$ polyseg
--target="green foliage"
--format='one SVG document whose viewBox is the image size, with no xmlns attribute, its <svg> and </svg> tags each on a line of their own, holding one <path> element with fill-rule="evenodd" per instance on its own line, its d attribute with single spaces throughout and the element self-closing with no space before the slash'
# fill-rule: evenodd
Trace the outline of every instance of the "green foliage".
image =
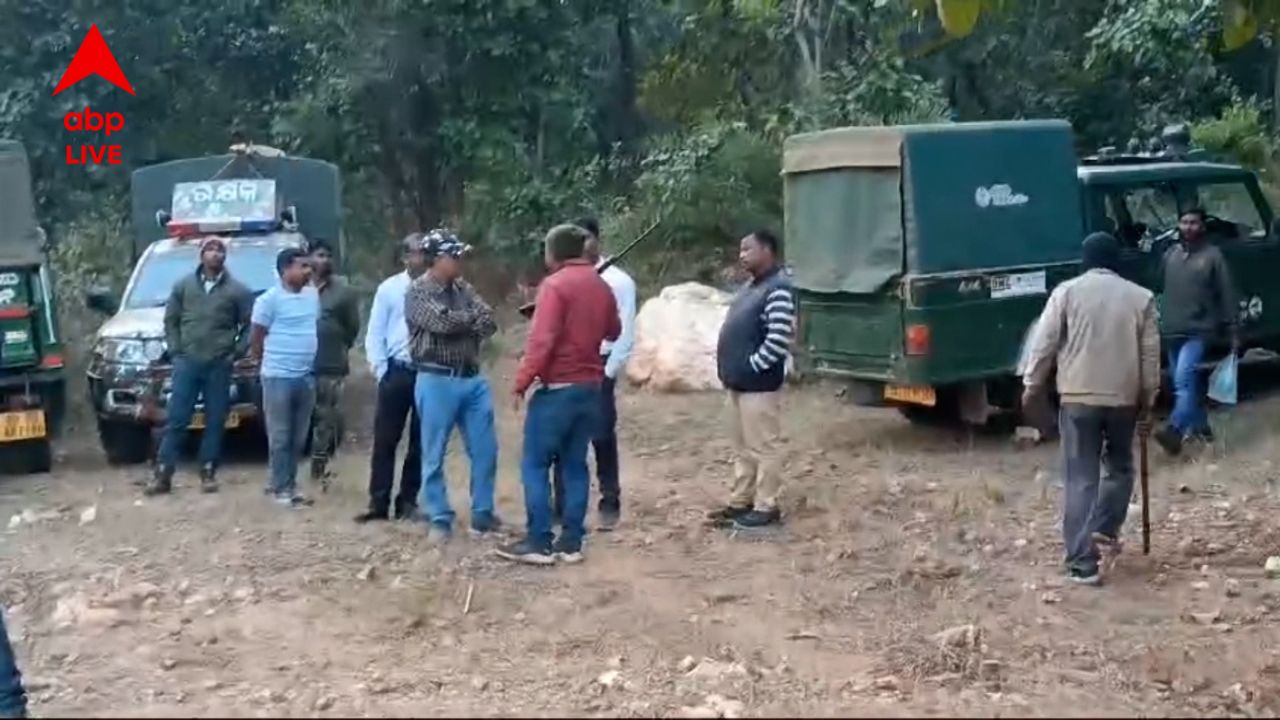
<svg viewBox="0 0 1280 720">
<path fill-rule="evenodd" d="M 1232 159 L 1240 164 L 1269 175 L 1276 159 L 1275 140 L 1270 134 L 1264 120 L 1262 110 L 1254 103 L 1238 101 L 1225 110 L 1220 117 L 1207 119 L 1192 125 L 1192 138 L 1194 145 L 1205 149 L 1216 155 Z"/>
<path fill-rule="evenodd" d="M 1230 3 L 1245 1 L 1263 39 L 1275 35 L 1278 3 L 1254 0 L 981 0 L 975 23 L 970 0 L 947 3 L 956 13 L 939 19 L 935 0 L 250 0 L 205 4 L 150 0 L 32 0 L 0 4 L 1 135 L 23 139 L 32 157 L 42 215 L 69 283 L 120 274 L 108 236 L 124 233 L 128 172 L 145 163 L 224 150 L 234 128 L 255 140 L 339 163 L 343 170 L 350 268 L 358 283 L 370 284 L 395 267 L 394 239 L 411 230 L 446 222 L 457 227 L 490 258 L 523 267 L 538 265 L 538 241 L 546 227 L 581 213 L 599 214 L 614 250 L 658 221 L 659 226 L 628 264 L 661 279 L 715 278 L 740 234 L 757 225 L 781 228 L 779 152 L 786 134 L 831 126 L 1042 117 L 1068 117 L 1086 150 L 1151 134 L 1172 120 L 1193 121 L 1197 142 L 1264 170 L 1270 167 L 1275 109 L 1248 94 L 1275 98 L 1278 77 L 1252 70 L 1244 80 L 1235 60 L 1219 53 Z M 60 125 L 64 113 L 85 107 L 126 112 L 124 167 L 67 167 L 62 150 L 73 139 Z M 54 98 L 49 95 L 92 17 L 137 89 L 133 98 L 92 79 Z M 1277 45 L 1253 41 L 1248 51 L 1276 66 Z"/>
</svg>

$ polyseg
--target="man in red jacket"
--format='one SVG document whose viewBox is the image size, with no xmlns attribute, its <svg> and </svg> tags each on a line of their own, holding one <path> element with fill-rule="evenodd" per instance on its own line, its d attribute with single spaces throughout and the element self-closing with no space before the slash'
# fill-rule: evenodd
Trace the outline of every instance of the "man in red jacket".
<svg viewBox="0 0 1280 720">
<path fill-rule="evenodd" d="M 617 340 L 622 328 L 613 292 L 584 254 L 588 232 L 571 224 L 554 227 L 545 238 L 545 261 L 551 274 L 540 284 L 524 354 L 514 385 L 514 401 L 517 409 L 535 380 L 540 384 L 529 399 L 525 423 L 521 473 L 527 516 L 526 539 L 497 549 L 498 555 L 517 562 L 542 565 L 580 562 L 589 489 L 588 447 L 599 419 L 604 368 L 600 352 L 602 340 Z M 553 542 L 549 468 L 557 457 L 564 479 L 564 512 L 561 536 Z"/>
</svg>

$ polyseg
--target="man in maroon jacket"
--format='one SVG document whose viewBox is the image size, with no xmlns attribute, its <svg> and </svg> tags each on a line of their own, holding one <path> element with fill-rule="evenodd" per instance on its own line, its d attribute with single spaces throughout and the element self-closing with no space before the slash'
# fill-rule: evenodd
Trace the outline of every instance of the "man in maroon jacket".
<svg viewBox="0 0 1280 720">
<path fill-rule="evenodd" d="M 545 239 L 545 262 L 552 273 L 541 283 L 522 361 L 515 380 L 514 401 L 517 409 L 535 380 L 540 384 L 529 399 L 525 423 L 521 473 L 527 516 L 526 539 L 497 549 L 499 556 L 518 562 L 541 565 L 580 562 L 589 489 L 588 447 L 599 418 L 604 367 L 599 348 L 603 340 L 616 340 L 622 329 L 613 293 L 584 254 L 587 232 L 571 224 L 553 227 Z M 556 457 L 562 469 L 564 484 L 564 512 L 561 536 L 553 542 L 549 468 Z"/>
</svg>

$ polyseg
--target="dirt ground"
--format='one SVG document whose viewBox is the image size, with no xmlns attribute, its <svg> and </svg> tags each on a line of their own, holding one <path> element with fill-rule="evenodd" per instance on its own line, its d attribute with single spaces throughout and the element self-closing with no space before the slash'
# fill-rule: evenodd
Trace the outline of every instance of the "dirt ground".
<svg viewBox="0 0 1280 720">
<path fill-rule="evenodd" d="M 852 408 L 821 384 L 795 389 L 789 396 L 785 529 L 768 539 L 744 539 L 701 527 L 702 512 L 726 498 L 730 477 L 723 399 L 717 395 L 656 396 L 629 390 L 620 399 L 625 521 L 616 533 L 590 536 L 584 565 L 552 568 L 511 567 L 492 557 L 489 545 L 462 536 L 443 551 L 427 548 L 421 526 L 351 523 L 364 501 L 371 388 L 366 377 L 348 390 L 352 438 L 339 461 L 340 481 L 312 510 L 290 512 L 266 502 L 262 461 L 240 461 L 226 469 L 222 494 L 202 496 L 187 472 L 171 497 L 143 500 L 129 481 L 140 472 L 107 469 L 88 431 L 70 438 L 54 475 L 0 480 L 0 520 L 18 516 L 0 536 L 0 594 L 37 715 L 246 716 L 594 715 L 598 716 L 963 715 L 998 716 L 1268 715 L 1280 709 L 1280 583 L 1263 577 L 1265 558 L 1280 551 L 1274 432 L 1280 401 L 1255 401 L 1218 420 L 1218 445 L 1173 463 L 1153 454 L 1153 554 L 1141 556 L 1133 517 L 1128 551 L 1102 589 L 1067 587 L 1061 579 L 1054 448 L 1017 449 L 1010 440 L 911 427 L 894 412 Z M 519 419 L 501 407 L 500 512 L 512 525 L 524 525 L 518 477 Z M 449 465 L 452 500 L 466 521 L 465 463 L 456 452 Z M 510 368 L 494 372 L 495 394 L 505 398 Z"/>
</svg>

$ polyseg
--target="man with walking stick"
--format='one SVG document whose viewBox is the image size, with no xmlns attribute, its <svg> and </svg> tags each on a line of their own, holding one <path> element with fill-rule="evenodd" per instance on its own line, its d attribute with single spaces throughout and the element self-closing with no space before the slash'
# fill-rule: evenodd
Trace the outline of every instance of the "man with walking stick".
<svg viewBox="0 0 1280 720">
<path fill-rule="evenodd" d="M 1116 274 L 1120 251 L 1119 241 L 1104 232 L 1087 236 L 1083 246 L 1084 274 L 1055 287 L 1037 324 L 1024 373 L 1023 407 L 1033 411 L 1044 406 L 1048 399 L 1047 380 L 1055 366 L 1061 407 L 1059 417 L 1065 494 L 1063 524 L 1068 580 L 1081 585 L 1100 585 L 1099 563 L 1103 549 L 1114 555 L 1120 548 L 1120 531 L 1126 517 L 1134 482 L 1133 440 L 1136 429 L 1144 445 L 1150 430 L 1150 415 L 1159 387 L 1160 340 L 1154 294 Z M 1105 457 L 1106 477 L 1100 477 Z"/>
</svg>

